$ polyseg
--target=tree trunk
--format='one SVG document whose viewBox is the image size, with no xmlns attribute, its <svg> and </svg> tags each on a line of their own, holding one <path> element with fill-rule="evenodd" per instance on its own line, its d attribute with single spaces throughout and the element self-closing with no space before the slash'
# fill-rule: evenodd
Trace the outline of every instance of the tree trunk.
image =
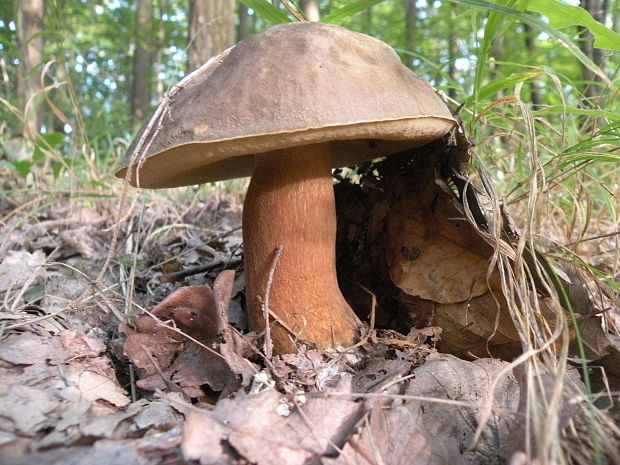
<svg viewBox="0 0 620 465">
<path fill-rule="evenodd" d="M 20 31 L 19 35 L 21 64 L 18 69 L 18 93 L 24 113 L 25 121 L 24 132 L 31 138 L 35 138 L 39 132 L 43 114 L 43 107 L 38 102 L 40 98 L 34 96 L 41 91 L 41 67 L 43 60 L 43 0 L 22 0 L 20 8 Z"/>
<path fill-rule="evenodd" d="M 308 21 L 318 22 L 320 18 L 320 12 L 319 7 L 318 0 L 300 0 L 300 5 L 302 12 Z"/>
<path fill-rule="evenodd" d="M 527 52 L 529 57 L 534 57 L 536 53 L 535 42 L 535 33 L 532 27 L 528 23 L 523 23 L 524 32 L 525 48 Z M 530 95 L 532 104 L 535 109 L 539 108 L 542 102 L 540 92 L 540 88 L 538 80 L 529 80 Z"/>
<path fill-rule="evenodd" d="M 448 51 L 448 73 L 450 81 L 447 93 L 448 97 L 452 100 L 456 100 L 456 87 L 458 83 L 456 64 L 456 60 L 458 56 L 458 46 L 459 36 L 456 31 L 456 17 L 454 9 L 450 9 L 450 24 L 453 24 L 452 32 L 449 36 Z"/>
<path fill-rule="evenodd" d="M 136 122 L 142 122 L 148 113 L 151 95 L 150 78 L 152 66 L 152 52 L 149 45 L 155 38 L 152 35 L 152 0 L 139 0 L 136 13 L 136 45 L 133 57 L 133 68 L 132 85 L 130 97 L 131 103 L 131 113 Z"/>
<path fill-rule="evenodd" d="M 499 62 L 502 58 L 504 50 L 504 43 L 505 43 L 503 35 L 498 35 L 493 41 L 491 46 L 490 55 L 493 59 L 489 61 L 490 76 L 491 82 L 501 77 L 502 73 L 502 66 Z M 505 92 L 501 90 L 496 93 L 495 98 L 500 98 L 504 96 Z"/>
<path fill-rule="evenodd" d="M 364 12 L 366 25 L 365 28 L 365 33 L 372 35 L 373 31 L 373 9 L 372 7 L 368 7 Z"/>
<path fill-rule="evenodd" d="M 162 2 L 157 2 L 157 11 L 158 17 L 155 34 L 157 39 L 156 42 L 156 49 L 152 55 L 154 61 L 153 65 L 155 81 L 155 91 L 156 99 L 159 101 L 165 90 L 162 75 L 164 68 L 162 61 L 164 41 L 165 41 L 164 18 L 164 10 Z"/>
<path fill-rule="evenodd" d="M 415 39 L 417 15 L 417 11 L 416 0 L 406 0 L 405 3 L 406 7 L 405 26 L 405 46 L 407 51 L 413 52 L 415 49 Z M 412 60 L 409 58 L 409 62 Z"/>
<path fill-rule="evenodd" d="M 195 70 L 213 56 L 221 52 L 233 44 L 234 36 L 234 12 L 235 4 L 234 0 L 189 0 L 188 63 L 188 72 Z"/>
<path fill-rule="evenodd" d="M 601 93 L 601 86 L 600 88 L 601 79 L 589 69 L 582 65 L 582 74 L 584 81 L 584 85 L 583 94 L 585 102 L 585 106 L 592 107 L 596 107 Z M 597 66 L 602 67 L 604 59 L 604 51 L 593 47 L 594 38 L 588 28 L 581 28 L 582 33 L 581 35 L 582 39 L 579 44 L 582 52 L 592 60 Z M 581 0 L 581 6 L 598 22 L 605 24 L 608 7 L 608 0 Z"/>
<path fill-rule="evenodd" d="M 248 7 L 240 3 L 238 7 L 238 13 L 239 21 L 237 31 L 237 43 L 244 39 L 249 35 L 249 23 L 250 17 L 248 13 Z"/>
</svg>

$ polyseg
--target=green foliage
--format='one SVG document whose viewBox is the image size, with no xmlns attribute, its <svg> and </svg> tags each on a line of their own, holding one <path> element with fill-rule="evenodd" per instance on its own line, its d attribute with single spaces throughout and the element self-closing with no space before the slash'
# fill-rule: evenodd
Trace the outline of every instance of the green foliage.
<svg viewBox="0 0 620 465">
<path fill-rule="evenodd" d="M 550 24 L 556 28 L 563 28 L 571 26 L 583 26 L 588 28 L 594 37 L 594 47 L 612 50 L 620 51 L 620 35 L 605 26 L 594 20 L 588 12 L 580 7 L 566 4 L 559 0 L 538 0 L 526 3 L 528 11 L 536 11 L 546 16 L 549 20 Z"/>
<path fill-rule="evenodd" d="M 2 143 L 2 151 L 13 161 L 5 160 L 0 160 L 0 167 L 6 168 L 12 170 L 24 178 L 30 174 L 36 165 L 42 165 L 50 158 L 50 154 L 54 151 L 58 154 L 58 150 L 63 144 L 66 138 L 65 134 L 59 133 L 50 133 L 41 135 L 37 138 L 32 149 L 29 159 L 20 159 L 16 155 L 10 156 L 11 149 L 7 144 Z M 57 178 L 62 168 L 66 167 L 70 164 L 70 160 L 60 158 L 60 162 L 55 160 L 52 165 L 52 172 L 55 178 Z"/>
<path fill-rule="evenodd" d="M 257 12 L 262 18 L 272 24 L 277 24 L 292 21 L 291 17 L 281 9 L 274 6 L 267 0 L 240 0 L 240 2 Z"/>
<path fill-rule="evenodd" d="M 620 105 L 616 96 L 619 55 L 610 52 L 602 63 L 595 63 L 581 48 L 583 26 L 594 34 L 595 46 L 617 51 L 620 39 L 608 26 L 597 23 L 582 9 L 557 0 L 320 0 L 322 19 L 377 37 L 393 46 L 406 64 L 452 98 L 453 107 L 463 104 L 461 115 L 480 146 L 480 154 L 496 168 L 497 180 L 511 190 L 515 200 L 526 193 L 520 188 L 530 171 L 525 117 L 519 105 L 529 107 L 546 176 L 553 178 L 557 170 L 573 167 L 571 173 L 583 173 L 613 185 L 609 164 L 617 162 L 617 151 L 608 148 L 618 143 L 618 131 L 612 125 L 620 119 Z M 48 169 L 54 179 L 82 183 L 86 177 L 96 183 L 111 172 L 122 157 L 135 130 L 129 107 L 133 54 L 137 37 L 134 1 L 94 2 L 75 0 L 45 2 L 45 60 L 50 62 L 43 83 L 55 86 L 46 92 L 44 135 L 27 145 L 26 156 L 16 154 L 8 139 L 22 131 L 16 83 L 21 51 L 16 28 L 19 3 L 0 0 L 1 88 L 0 160 L 3 167 L 25 176 L 37 167 Z M 152 51 L 157 58 L 151 85 L 154 92 L 153 108 L 167 89 L 185 75 L 187 28 L 186 0 L 153 3 Z M 274 6 L 271 0 L 239 0 L 249 8 L 250 33 L 274 24 L 295 19 L 282 5 Z M 584 105 L 584 88 L 593 84 L 600 95 L 596 105 Z M 599 76 L 595 82 L 585 81 L 583 69 L 590 69 Z M 609 0 L 609 12 L 620 6 L 620 0 Z M 508 134 L 499 145 L 494 137 L 497 133 Z M 603 128 L 593 132 L 593 124 Z M 602 162 L 607 167 L 597 173 Z"/>
<path fill-rule="evenodd" d="M 367 9 L 386 0 L 360 0 L 352 2 L 325 16 L 321 20 L 325 22 L 337 24 L 341 24 L 355 14 Z"/>
<path fill-rule="evenodd" d="M 487 100 L 501 91 L 514 88 L 515 85 L 522 82 L 541 77 L 545 73 L 541 70 L 537 69 L 529 70 L 496 79 L 483 86 L 478 92 L 478 99 L 483 101 Z"/>
</svg>

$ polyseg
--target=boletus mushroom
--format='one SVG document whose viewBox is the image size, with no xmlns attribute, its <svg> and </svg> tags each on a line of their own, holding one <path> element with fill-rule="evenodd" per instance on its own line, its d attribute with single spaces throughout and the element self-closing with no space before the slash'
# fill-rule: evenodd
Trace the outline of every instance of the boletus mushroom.
<svg viewBox="0 0 620 465">
<path fill-rule="evenodd" d="M 296 342 L 309 342 L 321 347 L 352 344 L 360 323 L 338 289 L 335 261 L 336 221 L 331 169 L 421 146 L 444 136 L 456 124 L 453 116 L 427 83 L 402 64 L 393 49 L 377 39 L 330 24 L 301 22 L 274 26 L 245 40 L 212 59 L 173 88 L 137 136 L 117 177 L 126 177 L 132 185 L 148 188 L 183 186 L 251 175 L 243 212 L 246 289 L 250 325 L 259 331 L 266 326 L 262 303 L 277 247 L 283 246 L 270 288 L 271 336 L 276 354 L 294 351 Z"/>
</svg>

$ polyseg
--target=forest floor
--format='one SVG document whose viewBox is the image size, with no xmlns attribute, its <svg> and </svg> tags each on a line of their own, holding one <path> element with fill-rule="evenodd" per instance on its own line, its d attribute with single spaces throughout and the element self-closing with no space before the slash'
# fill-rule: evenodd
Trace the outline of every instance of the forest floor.
<svg viewBox="0 0 620 465">
<path fill-rule="evenodd" d="M 297 354 L 269 357 L 261 339 L 246 326 L 241 248 L 241 203 L 236 196 L 196 203 L 190 190 L 181 203 L 160 197 L 143 203 L 139 211 L 119 227 L 116 244 L 114 217 L 117 200 L 83 192 L 32 195 L 28 190 L 13 189 L 0 205 L 0 323 L 0 463 L 7 465 L 46 464 L 180 464 L 184 463 L 259 464 L 473 464 L 526 463 L 526 373 L 498 358 L 463 359 L 437 350 L 441 327 L 411 328 L 407 334 L 365 326 L 357 346 L 324 350 L 302 347 Z M 569 442 L 584 432 L 578 396 L 583 385 L 577 368 L 564 373 L 570 387 L 557 400 L 562 406 L 561 425 Z M 201 340 L 202 314 L 225 313 L 229 318 L 216 340 Z M 598 403 L 607 411 L 615 402 L 609 395 Z M 110 258 L 111 244 L 117 252 Z"/>
</svg>

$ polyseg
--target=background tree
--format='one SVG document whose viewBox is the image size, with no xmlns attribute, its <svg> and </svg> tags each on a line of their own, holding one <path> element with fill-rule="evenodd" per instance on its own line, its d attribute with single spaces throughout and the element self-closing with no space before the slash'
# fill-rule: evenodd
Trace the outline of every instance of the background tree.
<svg viewBox="0 0 620 465">
<path fill-rule="evenodd" d="M 523 23 L 524 32 L 523 36 L 525 47 L 525 49 L 529 56 L 535 56 L 537 52 L 535 42 L 536 38 L 536 34 L 532 27 L 528 23 Z M 542 104 L 542 100 L 540 95 L 539 84 L 537 81 L 531 81 L 529 84 L 532 104 L 534 108 L 538 108 Z"/>
<path fill-rule="evenodd" d="M 320 12 L 318 0 L 300 0 L 300 7 L 305 17 L 310 21 L 319 21 L 320 17 Z"/>
<path fill-rule="evenodd" d="M 20 5 L 19 18 L 19 39 L 21 60 L 18 70 L 18 93 L 24 115 L 25 128 L 26 134 L 32 138 L 38 135 L 43 115 L 43 108 L 41 104 L 41 76 L 43 57 L 43 19 L 44 13 L 43 0 L 23 0 Z"/>
<path fill-rule="evenodd" d="M 404 25 L 405 23 L 405 37 L 404 44 L 406 49 L 412 51 L 414 50 L 416 37 L 416 23 L 417 17 L 416 0 L 404 0 L 405 18 Z M 409 59 L 405 61 L 406 63 L 410 61 Z"/>
<path fill-rule="evenodd" d="M 249 33 L 250 19 L 249 11 L 247 6 L 243 4 L 238 4 L 238 15 L 237 38 L 237 42 L 241 41 L 247 37 Z"/>
<path fill-rule="evenodd" d="M 188 73 L 200 66 L 211 57 L 231 46 L 234 40 L 235 2 L 231 0 L 189 0 L 188 58 Z"/>
<path fill-rule="evenodd" d="M 153 64 L 153 58 L 152 47 L 153 39 L 152 16 L 152 0 L 138 0 L 137 4 L 135 33 L 136 41 L 133 56 L 132 84 L 130 96 L 132 117 L 140 123 L 148 116 L 151 96 L 151 79 Z"/>
<path fill-rule="evenodd" d="M 584 83 L 584 87 L 583 92 L 584 102 L 587 107 L 597 107 L 597 97 L 601 95 L 602 85 L 602 79 L 585 66 L 581 66 Z M 605 56 L 605 51 L 599 48 L 594 48 L 594 37 L 588 28 L 580 28 L 581 38 L 579 45 L 581 49 L 597 66 L 602 67 Z M 584 0 L 580 2 L 582 7 L 597 21 L 603 24 L 606 22 L 609 5 L 609 0 Z"/>
</svg>

